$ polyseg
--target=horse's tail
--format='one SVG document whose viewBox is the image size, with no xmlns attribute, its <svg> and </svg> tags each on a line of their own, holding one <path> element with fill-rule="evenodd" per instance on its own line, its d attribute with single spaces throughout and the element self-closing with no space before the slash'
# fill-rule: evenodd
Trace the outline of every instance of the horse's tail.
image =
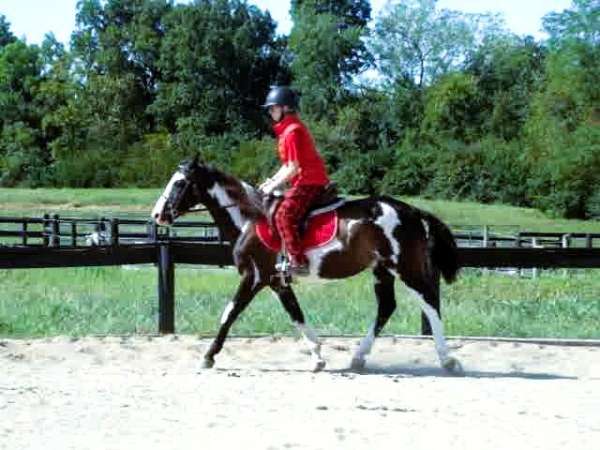
<svg viewBox="0 0 600 450">
<path fill-rule="evenodd" d="M 431 214 L 423 212 L 424 218 L 429 226 L 430 239 L 432 242 L 431 258 L 434 266 L 440 270 L 446 282 L 451 283 L 455 280 L 460 268 L 458 257 L 457 246 L 454 238 L 449 228 L 439 219 Z"/>
</svg>

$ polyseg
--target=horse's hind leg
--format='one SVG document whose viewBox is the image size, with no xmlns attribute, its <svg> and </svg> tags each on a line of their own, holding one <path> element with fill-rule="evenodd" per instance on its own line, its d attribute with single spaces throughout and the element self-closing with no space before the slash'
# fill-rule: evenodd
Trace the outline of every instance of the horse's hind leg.
<svg viewBox="0 0 600 450">
<path fill-rule="evenodd" d="M 394 288 L 395 277 L 384 266 L 378 266 L 374 269 L 375 283 L 374 287 L 377 303 L 377 316 L 368 333 L 361 341 L 351 363 L 351 368 L 355 370 L 361 369 L 365 366 L 366 356 L 370 353 L 375 339 L 380 333 L 394 311 L 396 307 Z"/>
<path fill-rule="evenodd" d="M 432 275 L 431 277 L 403 277 L 403 280 L 418 302 L 421 309 L 427 318 L 432 332 L 438 357 L 443 368 L 451 372 L 460 373 L 463 371 L 460 363 L 456 358 L 449 356 L 449 352 L 444 335 L 443 324 L 437 311 L 432 305 L 439 305 L 439 276 Z"/>
<path fill-rule="evenodd" d="M 255 283 L 253 274 L 247 274 L 242 279 L 235 295 L 225 308 L 222 314 L 220 327 L 216 337 L 204 357 L 203 368 L 212 368 L 215 362 L 214 358 L 221 350 L 228 333 L 231 327 L 237 318 L 261 289 L 264 287 L 265 284 Z"/>
<path fill-rule="evenodd" d="M 302 335 L 311 353 L 314 363 L 314 372 L 322 370 L 325 366 L 326 362 L 321 355 L 321 343 L 316 333 L 305 321 L 304 315 L 300 307 L 296 297 L 291 287 L 276 285 L 271 287 L 278 297 L 296 327 Z"/>
</svg>

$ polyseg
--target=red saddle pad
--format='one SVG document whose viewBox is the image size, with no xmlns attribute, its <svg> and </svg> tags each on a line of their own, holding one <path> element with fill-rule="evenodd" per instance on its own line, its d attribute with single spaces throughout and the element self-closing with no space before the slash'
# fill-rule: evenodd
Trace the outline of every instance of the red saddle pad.
<svg viewBox="0 0 600 450">
<path fill-rule="evenodd" d="M 325 245 L 331 241 L 337 233 L 338 219 L 336 211 L 330 211 L 310 218 L 306 230 L 301 237 L 302 246 L 304 251 Z M 266 247 L 275 252 L 281 251 L 281 239 L 277 231 L 270 227 L 266 219 L 262 219 L 255 224 L 255 228 L 258 236 L 261 241 Z"/>
</svg>

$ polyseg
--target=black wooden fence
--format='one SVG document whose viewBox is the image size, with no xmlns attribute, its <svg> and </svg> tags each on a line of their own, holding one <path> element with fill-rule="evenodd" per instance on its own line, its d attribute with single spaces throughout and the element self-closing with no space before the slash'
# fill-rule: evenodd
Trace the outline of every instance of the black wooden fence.
<svg viewBox="0 0 600 450">
<path fill-rule="evenodd" d="M 223 266 L 232 265 L 232 255 L 230 243 L 223 241 L 213 223 L 207 222 L 179 222 L 171 228 L 158 227 L 151 221 L 132 219 L 93 219 L 65 218 L 45 216 L 41 219 L 29 218 L 0 218 L 0 269 L 76 267 L 142 264 L 156 264 L 158 272 L 159 323 L 158 328 L 160 333 L 173 333 L 175 329 L 174 293 L 175 277 L 175 265 L 179 263 Z M 460 265 L 464 267 L 497 268 L 600 268 L 600 247 L 596 246 L 600 239 L 600 233 L 543 233 L 521 232 L 511 237 L 493 235 L 485 230 L 481 235 L 456 233 Z M 547 246 L 533 245 L 536 239 L 544 242 Z M 480 242 L 486 246 L 474 247 L 472 242 Z"/>
</svg>

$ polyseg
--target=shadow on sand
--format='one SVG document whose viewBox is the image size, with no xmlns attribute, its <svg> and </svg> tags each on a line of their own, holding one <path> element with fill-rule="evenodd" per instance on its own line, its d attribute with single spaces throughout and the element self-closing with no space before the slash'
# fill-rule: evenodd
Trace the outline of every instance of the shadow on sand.
<svg viewBox="0 0 600 450">
<path fill-rule="evenodd" d="M 492 371 L 466 370 L 461 373 L 453 373 L 439 367 L 428 366 L 418 367 L 407 365 L 380 366 L 374 365 L 368 365 L 365 368 L 359 371 L 348 368 L 344 369 L 325 369 L 319 373 L 344 376 L 347 377 L 377 375 L 383 375 L 392 378 L 429 377 L 457 378 L 498 379 L 552 380 L 577 380 L 578 377 L 547 373 L 530 373 L 522 371 Z M 242 368 L 215 368 L 214 370 L 220 372 L 228 373 L 229 376 L 239 376 L 236 374 L 251 371 L 266 373 L 298 374 L 301 373 L 316 373 L 308 369 L 296 369 L 270 368 L 258 367 L 251 369 L 246 367 Z"/>
<path fill-rule="evenodd" d="M 470 370 L 466 369 L 460 373 L 452 373 L 440 367 L 427 366 L 417 367 L 413 365 L 398 365 L 386 366 L 368 365 L 362 371 L 354 371 L 350 369 L 334 370 L 330 372 L 337 373 L 355 374 L 366 375 L 385 375 L 397 377 L 434 377 L 457 378 L 506 378 L 536 380 L 574 380 L 578 379 L 577 377 L 548 373 L 530 373 L 522 371 L 492 371 Z"/>
</svg>

